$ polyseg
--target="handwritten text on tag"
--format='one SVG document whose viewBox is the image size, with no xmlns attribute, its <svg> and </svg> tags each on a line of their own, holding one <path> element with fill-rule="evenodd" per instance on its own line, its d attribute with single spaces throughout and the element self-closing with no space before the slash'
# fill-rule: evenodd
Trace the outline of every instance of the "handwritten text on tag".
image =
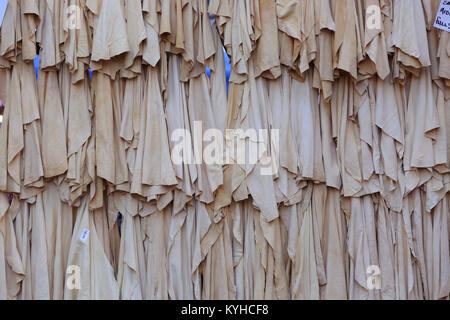
<svg viewBox="0 0 450 320">
<path fill-rule="evenodd" d="M 434 25 L 435 27 L 445 31 L 450 32 L 450 0 L 442 0 L 438 12 Z"/>
<path fill-rule="evenodd" d="M 80 238 L 80 240 L 84 243 L 86 243 L 87 239 L 88 241 L 90 231 L 88 229 L 84 229 L 82 234 Z"/>
</svg>

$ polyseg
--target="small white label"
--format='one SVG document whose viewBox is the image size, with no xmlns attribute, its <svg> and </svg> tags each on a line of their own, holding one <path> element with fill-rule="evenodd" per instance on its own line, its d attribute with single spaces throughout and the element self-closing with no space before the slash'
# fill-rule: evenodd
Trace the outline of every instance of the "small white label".
<svg viewBox="0 0 450 320">
<path fill-rule="evenodd" d="M 82 234 L 80 238 L 80 240 L 84 243 L 86 243 L 87 239 L 88 241 L 90 231 L 88 229 L 84 229 Z"/>
<path fill-rule="evenodd" d="M 0 0 L 0 27 L 1 27 L 4 17 L 8 3 L 8 0 Z"/>
<path fill-rule="evenodd" d="M 450 0 L 442 0 L 438 12 L 435 22 L 434 26 L 439 29 L 449 32 L 450 32 Z"/>
</svg>

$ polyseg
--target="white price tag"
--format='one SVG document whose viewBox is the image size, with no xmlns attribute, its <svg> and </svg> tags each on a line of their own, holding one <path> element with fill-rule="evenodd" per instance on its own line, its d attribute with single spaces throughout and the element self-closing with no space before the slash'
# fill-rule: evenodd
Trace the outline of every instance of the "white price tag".
<svg viewBox="0 0 450 320">
<path fill-rule="evenodd" d="M 435 22 L 434 26 L 439 29 L 449 32 L 450 32 L 450 0 L 442 0 L 438 12 Z"/>
<path fill-rule="evenodd" d="M 88 229 L 84 229 L 82 234 L 80 238 L 80 240 L 84 243 L 86 243 L 89 237 L 90 231 Z"/>
<path fill-rule="evenodd" d="M 6 10 L 8 4 L 8 0 L 0 0 L 0 27 L 1 27 Z"/>
</svg>

